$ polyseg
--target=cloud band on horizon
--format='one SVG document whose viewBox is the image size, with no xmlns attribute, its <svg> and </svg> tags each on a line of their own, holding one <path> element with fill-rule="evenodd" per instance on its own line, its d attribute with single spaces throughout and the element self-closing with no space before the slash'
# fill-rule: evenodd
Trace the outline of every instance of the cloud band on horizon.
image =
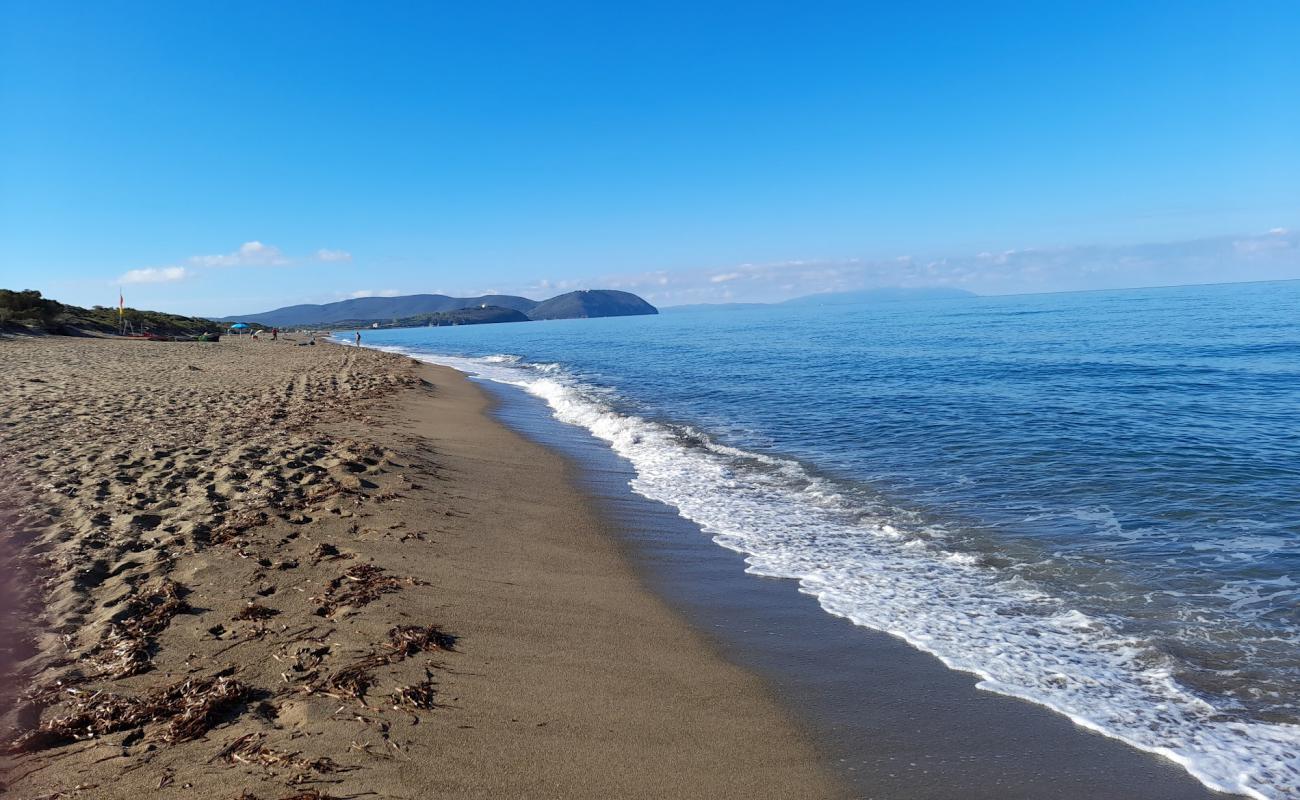
<svg viewBox="0 0 1300 800">
<path fill-rule="evenodd" d="M 924 259 L 906 255 L 890 259 L 805 259 L 759 264 L 747 263 L 714 270 L 651 271 L 578 280 L 547 280 L 518 289 L 523 292 L 561 288 L 613 288 L 638 293 L 656 305 L 740 302 L 774 302 L 811 294 L 881 288 L 959 288 L 986 295 L 1129 288 L 1164 285 L 1300 278 L 1300 231 L 1276 227 L 1262 234 L 1131 245 L 1097 245 L 1013 249 L 962 256 Z"/>
</svg>

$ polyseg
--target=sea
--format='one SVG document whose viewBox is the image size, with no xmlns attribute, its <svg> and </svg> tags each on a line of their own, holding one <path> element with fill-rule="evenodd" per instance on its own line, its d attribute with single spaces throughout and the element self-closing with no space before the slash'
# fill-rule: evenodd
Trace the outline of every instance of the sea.
<svg viewBox="0 0 1300 800">
<path fill-rule="evenodd" d="M 556 418 L 600 439 L 631 465 L 631 490 L 674 508 L 722 547 L 743 553 L 750 573 L 786 579 L 832 614 L 903 639 L 951 667 L 977 675 L 980 688 L 1042 704 L 1088 728 L 1174 760 L 1209 787 L 1259 798 L 1300 797 L 1300 281 L 1038 295 L 669 312 L 656 316 L 365 331 L 365 344 L 458 368 L 482 380 L 519 387 L 545 403 Z"/>
</svg>

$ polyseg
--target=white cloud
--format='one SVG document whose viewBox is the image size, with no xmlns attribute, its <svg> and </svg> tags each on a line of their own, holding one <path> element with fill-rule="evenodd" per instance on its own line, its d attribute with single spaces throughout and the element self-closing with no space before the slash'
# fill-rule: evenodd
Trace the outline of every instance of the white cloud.
<svg viewBox="0 0 1300 800">
<path fill-rule="evenodd" d="M 187 262 L 195 266 L 215 268 L 220 267 L 258 266 L 281 266 L 311 260 L 323 262 L 344 262 L 351 261 L 353 257 L 349 251 L 343 249 L 319 248 L 309 257 L 290 258 L 277 246 L 254 240 L 243 243 L 234 252 L 222 254 L 191 256 Z"/>
<path fill-rule="evenodd" d="M 171 267 L 134 269 L 128 271 L 119 277 L 118 282 L 125 284 L 162 283 L 179 281 L 193 276 L 195 274 L 182 267 L 173 266 Z"/>
<path fill-rule="evenodd" d="M 1273 228 L 1267 235 L 1245 238 L 1234 241 L 1233 246 L 1238 253 L 1252 255 L 1290 249 L 1296 244 L 1295 237 L 1290 236 L 1288 230 L 1284 228 Z"/>
<path fill-rule="evenodd" d="M 913 256 L 867 260 L 854 258 L 789 260 L 769 263 L 750 263 L 692 271 L 666 272 L 661 270 L 597 277 L 574 282 L 590 288 L 620 288 L 636 293 L 658 306 L 735 301 L 772 302 L 805 295 L 889 287 L 911 288 L 956 287 L 982 294 L 1007 294 L 1258 280 L 1300 279 L 1300 232 L 1294 228 L 1276 228 L 1265 233 L 1135 245 L 1080 246 L 1051 248 L 1003 248 L 965 255 L 931 258 Z M 548 285 L 556 288 L 560 283 L 552 279 Z"/>
<path fill-rule="evenodd" d="M 224 254 L 192 256 L 181 262 L 187 266 L 177 265 L 132 269 L 119 276 L 116 282 L 123 284 L 140 284 L 176 282 L 196 277 L 206 270 L 233 267 L 280 266 L 313 262 L 342 262 L 352 260 L 352 255 L 347 250 L 322 248 L 310 256 L 292 258 L 285 255 L 279 247 L 256 240 L 245 242 L 232 252 Z M 382 290 L 365 296 L 377 295 L 390 296 L 397 294 L 396 290 Z"/>
<path fill-rule="evenodd" d="M 189 259 L 190 264 L 205 267 L 260 266 L 277 266 L 291 263 L 278 247 L 255 240 L 243 243 L 236 251 L 227 254 L 194 256 Z"/>
<path fill-rule="evenodd" d="M 398 290 L 392 289 L 374 290 L 366 289 L 349 292 L 347 297 L 351 299 L 370 297 L 392 297 L 400 295 Z"/>
<path fill-rule="evenodd" d="M 347 251 L 339 249 L 334 249 L 322 248 L 317 250 L 315 256 L 317 260 L 325 262 L 343 262 L 352 260 L 352 254 Z"/>
</svg>

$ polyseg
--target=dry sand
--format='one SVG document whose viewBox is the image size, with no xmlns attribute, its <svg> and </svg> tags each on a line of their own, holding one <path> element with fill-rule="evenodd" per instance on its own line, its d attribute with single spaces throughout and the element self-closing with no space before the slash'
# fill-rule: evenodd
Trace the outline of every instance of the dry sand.
<svg viewBox="0 0 1300 800">
<path fill-rule="evenodd" d="M 757 679 L 729 664 L 637 581 L 604 524 L 572 486 L 565 461 L 487 418 L 488 399 L 457 373 L 374 351 L 287 342 L 175 343 L 51 338 L 0 341 L 0 543 L 7 568 L 0 583 L 4 718 L 14 750 L 4 761 L 8 796 L 30 798 L 275 798 L 324 796 L 389 798 L 836 797 L 844 792 Z"/>
</svg>

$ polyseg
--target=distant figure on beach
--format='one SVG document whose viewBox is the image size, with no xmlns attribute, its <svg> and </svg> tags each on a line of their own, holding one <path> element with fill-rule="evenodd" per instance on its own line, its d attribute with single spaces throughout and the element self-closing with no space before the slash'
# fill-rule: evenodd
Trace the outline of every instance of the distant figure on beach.
<svg viewBox="0 0 1300 800">
<path fill-rule="evenodd" d="M 355 334 L 355 345 L 359 347 L 361 343 L 361 335 L 358 330 Z"/>
<path fill-rule="evenodd" d="M 271 335 L 272 341 L 278 341 L 278 328 L 271 328 Z"/>
</svg>

